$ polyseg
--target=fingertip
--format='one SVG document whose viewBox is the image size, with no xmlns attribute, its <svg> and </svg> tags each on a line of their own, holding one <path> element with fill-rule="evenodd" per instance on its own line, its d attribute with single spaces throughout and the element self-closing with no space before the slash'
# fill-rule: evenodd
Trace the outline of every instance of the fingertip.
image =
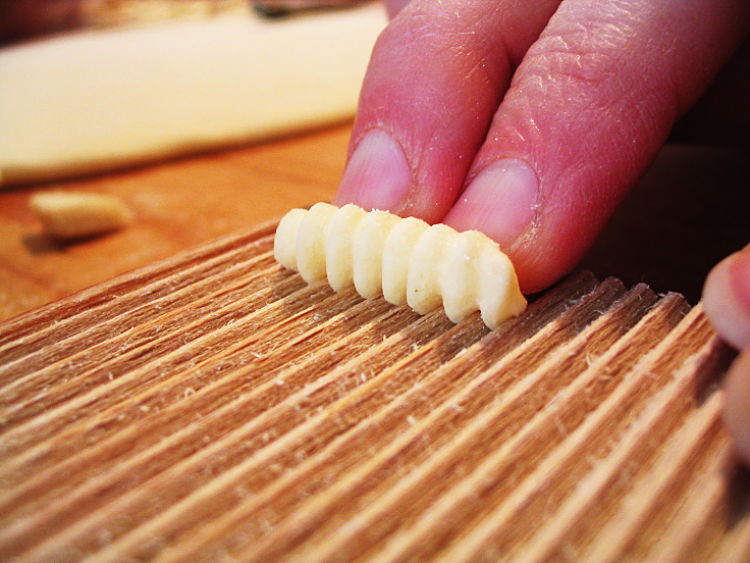
<svg viewBox="0 0 750 563">
<path fill-rule="evenodd" d="M 505 158 L 491 164 L 481 171 L 465 190 L 446 216 L 445 222 L 460 231 L 473 229 L 483 232 L 498 242 L 503 249 L 511 250 L 515 243 L 531 226 L 535 219 L 539 196 L 539 181 L 536 174 L 525 161 L 514 158 Z"/>
<path fill-rule="evenodd" d="M 740 349 L 750 345 L 750 245 L 744 249 L 723 260 L 712 269 L 705 283 L 703 293 L 704 308 L 707 316 L 723 339 L 736 348 Z"/>
<path fill-rule="evenodd" d="M 530 165 L 523 160 L 515 158 L 504 158 L 488 165 L 472 180 L 446 216 L 445 223 L 459 231 L 476 230 L 488 235 L 499 244 L 501 249 L 512 258 L 524 294 L 545 288 L 549 277 L 546 271 L 553 261 L 548 259 L 542 264 L 534 263 L 533 254 L 526 246 L 533 243 L 533 230 L 539 219 L 539 179 Z"/>
<path fill-rule="evenodd" d="M 735 448 L 740 457 L 748 464 L 750 464 L 750 347 L 747 347 L 735 361 L 730 369 L 725 382 L 725 404 L 724 419 L 728 429 L 734 441 Z"/>
<path fill-rule="evenodd" d="M 573 247 L 570 243 L 552 240 L 545 236 L 539 236 L 534 232 L 517 247 L 507 253 L 515 267 L 523 294 L 531 294 L 539 292 L 552 286 L 572 271 L 581 260 L 581 255 L 577 248 Z"/>
<path fill-rule="evenodd" d="M 534 293 L 549 287 L 570 271 L 580 259 L 582 252 L 586 249 L 595 230 L 587 227 L 597 226 L 598 215 L 583 205 L 576 207 L 573 201 L 566 206 L 543 205 L 539 176 L 526 159 L 505 157 L 489 164 L 478 173 L 448 213 L 444 221 L 458 231 L 477 230 L 493 238 L 510 258 L 514 265 L 523 293 Z"/>
<path fill-rule="evenodd" d="M 725 3 L 722 10 L 686 10 L 679 19 L 666 5 L 633 2 L 616 11 L 607 9 L 611 2 L 571 2 L 562 2 L 519 65 L 469 173 L 477 175 L 458 198 L 445 220 L 460 230 L 475 228 L 493 237 L 512 258 L 524 292 L 540 291 L 567 273 L 581 259 L 626 193 L 637 181 L 662 146 L 676 117 L 698 97 L 740 38 L 736 9 Z M 511 156 L 529 163 L 537 175 L 537 198 L 521 187 L 524 182 L 499 176 L 491 168 Z M 718 44 L 716 49 L 694 50 L 696 36 L 705 45 Z M 654 35 L 652 22 L 665 22 L 662 34 Z M 627 56 L 636 49 L 640 57 Z M 694 71 L 699 61 L 701 72 Z M 483 176 L 490 171 L 495 178 Z"/>
<path fill-rule="evenodd" d="M 398 212 L 404 205 L 412 184 L 412 173 L 404 152 L 397 142 L 387 133 L 380 129 L 374 129 L 366 133 L 353 152 L 342 178 L 338 191 L 333 200 L 334 205 L 353 203 L 367 210 L 376 209 Z"/>
<path fill-rule="evenodd" d="M 560 0 L 544 0 L 531 5 L 513 0 L 495 0 L 434 2 L 426 0 L 408 4 L 380 35 L 374 48 L 363 84 L 352 134 L 353 149 L 336 202 L 349 202 L 415 216 L 431 223 L 442 221 L 460 193 L 478 150 L 482 145 L 499 103 L 508 87 L 514 67 L 542 31 Z M 364 136 L 374 130 L 386 131 L 397 142 L 409 166 L 411 185 L 404 191 L 389 179 L 387 186 L 378 186 L 378 169 L 359 158 Z M 408 3 L 394 1 L 387 3 L 391 14 Z M 386 163 L 385 159 L 369 158 L 370 162 Z M 406 174 L 393 174 L 404 179 Z"/>
</svg>

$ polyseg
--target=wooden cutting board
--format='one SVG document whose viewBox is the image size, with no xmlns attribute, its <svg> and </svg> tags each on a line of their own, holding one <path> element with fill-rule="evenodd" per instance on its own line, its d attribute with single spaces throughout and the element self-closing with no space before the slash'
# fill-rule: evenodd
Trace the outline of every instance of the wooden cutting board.
<svg viewBox="0 0 750 563">
<path fill-rule="evenodd" d="M 678 294 L 657 295 L 642 283 L 628 288 L 618 281 L 580 273 L 538 297 L 523 316 L 490 333 L 477 317 L 453 326 L 439 311 L 423 317 L 380 300 L 364 301 L 354 294 L 335 295 L 325 286 L 307 287 L 297 274 L 281 269 L 272 259 L 272 227 L 226 238 L 92 288 L 0 326 L 0 559 L 26 561 L 239 560 L 256 561 L 750 561 L 750 478 L 731 456 L 730 443 L 720 418 L 723 395 L 717 384 L 731 357 L 704 318 L 700 304 L 692 309 Z"/>
</svg>

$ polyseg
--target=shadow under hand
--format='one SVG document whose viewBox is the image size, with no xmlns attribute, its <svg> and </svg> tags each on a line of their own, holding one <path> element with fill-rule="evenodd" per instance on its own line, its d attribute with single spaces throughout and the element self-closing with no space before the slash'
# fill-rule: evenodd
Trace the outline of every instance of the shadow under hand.
<svg viewBox="0 0 750 563">
<path fill-rule="evenodd" d="M 580 265 L 601 277 L 615 275 L 629 285 L 645 281 L 657 292 L 676 291 L 682 293 L 693 304 L 699 300 L 706 275 L 718 261 L 750 242 L 750 223 L 747 211 L 750 207 L 750 156 L 736 149 L 671 145 L 664 148 L 650 169 L 621 205 Z"/>
</svg>

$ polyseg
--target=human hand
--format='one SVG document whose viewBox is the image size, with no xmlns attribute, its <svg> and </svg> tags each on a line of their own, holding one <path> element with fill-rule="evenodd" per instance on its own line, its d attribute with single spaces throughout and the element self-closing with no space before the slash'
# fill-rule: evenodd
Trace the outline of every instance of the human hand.
<svg viewBox="0 0 750 563">
<path fill-rule="evenodd" d="M 354 203 L 446 223 L 460 230 L 478 229 L 495 238 L 514 261 L 524 291 L 544 289 L 570 270 L 580 259 L 629 188 L 637 181 L 670 135 L 674 124 L 694 105 L 746 36 L 750 27 L 750 4 L 741 0 L 662 2 L 654 0 L 443 0 L 386 0 L 390 16 L 399 12 L 377 43 L 365 81 L 351 141 L 349 161 L 334 204 Z M 720 264 L 706 282 L 705 307 L 710 319 L 728 342 L 745 349 L 730 372 L 727 385 L 727 422 L 746 461 L 750 460 L 750 248 Z"/>
<path fill-rule="evenodd" d="M 557 280 L 578 262 L 627 190 L 636 182 L 666 140 L 675 121 L 693 105 L 747 33 L 749 5 L 741 0 L 662 2 L 646 0 L 538 0 L 448 0 L 440 2 L 413 0 L 393 20 L 378 42 L 364 84 L 352 138 L 350 158 L 335 204 L 351 202 L 446 223 L 462 230 L 476 228 L 495 238 L 512 258 L 526 293 L 542 289 Z M 387 3 L 393 14 L 404 1 Z"/>
<path fill-rule="evenodd" d="M 727 342 L 742 351 L 731 367 L 725 381 L 725 420 L 735 442 L 736 449 L 745 461 L 750 464 L 750 244 L 742 250 L 733 254 L 714 267 L 707 279 L 704 289 L 703 298 L 706 314 L 719 333 Z"/>
</svg>

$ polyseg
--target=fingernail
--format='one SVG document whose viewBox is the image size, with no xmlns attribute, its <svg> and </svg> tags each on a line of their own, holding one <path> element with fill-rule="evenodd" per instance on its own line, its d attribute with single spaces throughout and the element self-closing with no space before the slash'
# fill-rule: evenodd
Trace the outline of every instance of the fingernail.
<svg viewBox="0 0 750 563">
<path fill-rule="evenodd" d="M 347 203 L 354 203 L 367 210 L 374 209 L 397 211 L 406 200 L 412 181 L 411 170 L 401 147 L 384 131 L 376 129 L 369 132 L 360 142 L 352 155 L 342 178 L 334 203 L 340 205 Z"/>
<path fill-rule="evenodd" d="M 485 168 L 469 185 L 454 206 L 446 219 L 447 223 L 459 230 L 475 229 L 483 232 L 495 240 L 504 248 L 509 248 L 529 227 L 536 217 L 539 191 L 539 182 L 535 173 L 525 161 L 510 158 L 497 161 Z"/>
</svg>

